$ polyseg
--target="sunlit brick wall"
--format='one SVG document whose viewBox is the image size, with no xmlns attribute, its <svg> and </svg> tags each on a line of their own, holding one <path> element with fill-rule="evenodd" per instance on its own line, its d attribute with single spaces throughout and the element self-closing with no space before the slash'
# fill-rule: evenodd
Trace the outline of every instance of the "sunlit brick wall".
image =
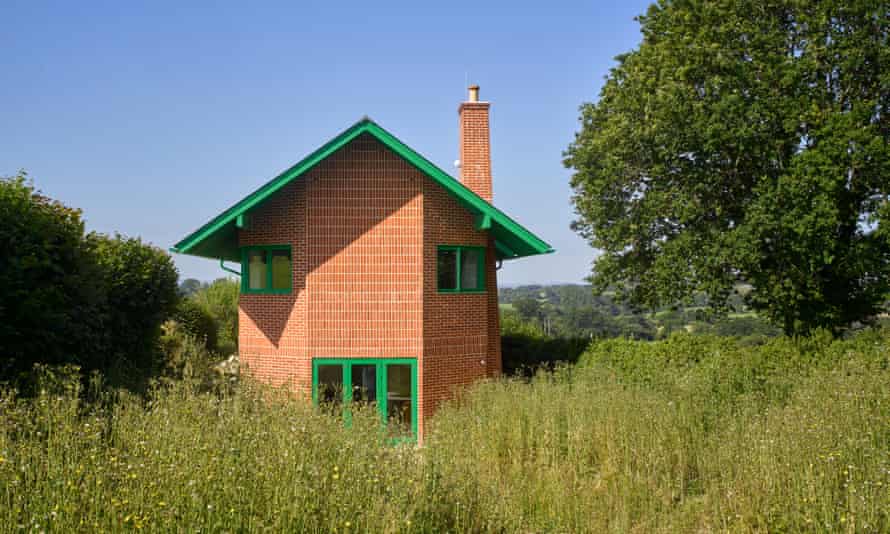
<svg viewBox="0 0 890 534">
<path fill-rule="evenodd" d="M 289 295 L 240 295 L 239 328 L 241 360 L 253 376 L 276 385 L 291 382 L 306 393 L 311 390 L 311 358 L 316 357 L 403 357 L 420 359 L 423 348 L 422 300 L 423 202 L 420 185 L 427 178 L 370 136 L 362 136 L 341 149 L 251 213 L 249 229 L 240 232 L 239 245 L 291 244 L 293 257 L 293 293 Z"/>
<path fill-rule="evenodd" d="M 355 140 L 325 163 L 313 176 L 308 189 L 309 351 L 313 357 L 357 357 L 419 358 L 423 349 L 422 336 L 422 279 L 423 199 L 421 195 L 422 175 L 369 135 Z"/>
<path fill-rule="evenodd" d="M 473 215 L 431 180 L 426 180 L 424 190 L 424 348 L 423 377 L 424 387 L 423 408 L 427 418 L 443 400 L 451 398 L 456 388 L 468 385 L 474 381 L 500 372 L 500 343 L 496 314 L 493 319 L 489 309 L 493 301 L 496 307 L 497 294 L 493 254 L 488 251 L 485 282 L 487 291 L 483 293 L 439 293 L 437 288 L 436 261 L 437 245 L 458 245 L 489 246 L 488 233 L 475 229 Z"/>
<path fill-rule="evenodd" d="M 304 291 L 307 274 L 306 231 L 306 181 L 297 181 L 289 184 L 250 214 L 248 229 L 239 231 L 239 245 L 271 245 L 290 244 L 292 248 L 292 293 L 285 295 L 241 294 L 239 300 L 239 356 L 242 367 L 258 379 L 277 385 L 288 383 L 303 390 L 311 381 L 311 366 L 307 357 L 307 340 L 306 315 L 309 295 Z"/>
<path fill-rule="evenodd" d="M 288 295 L 241 294 L 239 310 L 239 336 L 241 360 L 246 372 L 273 385 L 291 384 L 308 396 L 311 386 L 311 362 L 313 357 L 364 358 L 416 358 L 418 362 L 418 402 L 419 430 L 423 432 L 423 421 L 443 399 L 450 398 L 455 388 L 500 371 L 500 342 L 497 319 L 497 298 L 493 251 L 487 233 L 475 230 L 473 216 L 440 186 L 369 136 L 362 136 L 340 150 L 252 212 L 248 228 L 239 232 L 239 245 L 291 244 L 293 263 L 293 293 Z M 487 246 L 486 294 L 439 294 L 436 288 L 436 246 L 444 244 Z"/>
<path fill-rule="evenodd" d="M 493 197 L 490 150 L 489 111 L 490 104 L 486 102 L 463 102 L 459 108 L 460 160 L 460 177 L 463 184 L 491 203 Z"/>
</svg>

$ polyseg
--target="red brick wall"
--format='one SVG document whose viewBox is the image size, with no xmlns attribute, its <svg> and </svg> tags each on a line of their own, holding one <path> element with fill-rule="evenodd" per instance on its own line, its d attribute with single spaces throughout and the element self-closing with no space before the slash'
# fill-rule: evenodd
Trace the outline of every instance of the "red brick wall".
<svg viewBox="0 0 890 534">
<path fill-rule="evenodd" d="M 499 306 L 497 285 L 496 252 L 493 238 L 489 237 L 488 242 L 486 271 L 487 299 L 486 307 L 488 332 L 488 352 L 487 368 L 489 377 L 494 377 L 500 375 L 502 371 L 501 340 L 499 318 Z"/>
<path fill-rule="evenodd" d="M 422 279 L 423 199 L 421 195 L 422 175 L 371 137 L 362 137 L 351 143 L 336 155 L 324 162 L 324 168 L 314 173 L 308 189 L 309 305 L 309 352 L 314 357 L 359 357 L 420 358 L 422 351 Z"/>
<path fill-rule="evenodd" d="M 486 200 L 491 202 L 493 198 L 490 150 L 489 111 L 490 104 L 486 102 L 463 102 L 459 108 L 460 158 L 460 175 L 462 183 Z"/>
<path fill-rule="evenodd" d="M 458 245 L 489 246 L 489 239 L 486 232 L 476 230 L 474 216 L 431 180 L 426 180 L 424 190 L 424 359 L 422 370 L 424 385 L 423 410 L 426 417 L 431 416 L 441 401 L 451 398 L 456 388 L 470 384 L 474 381 L 500 372 L 500 340 L 496 312 L 493 323 L 490 308 L 493 299 L 496 307 L 497 290 L 493 251 L 489 248 L 485 275 L 486 293 L 439 293 L 437 289 L 436 260 L 438 245 Z"/>
<path fill-rule="evenodd" d="M 290 244 L 292 249 L 293 293 L 284 295 L 242 294 L 239 299 L 239 356 L 241 365 L 257 378 L 277 386 L 288 382 L 305 392 L 306 385 L 311 383 L 311 364 L 307 357 L 307 339 L 306 316 L 309 294 L 305 291 L 307 274 L 306 225 L 306 194 L 307 182 L 301 180 L 290 183 L 250 215 L 249 228 L 239 231 L 240 246 L 254 245 Z"/>
<path fill-rule="evenodd" d="M 291 244 L 293 257 L 293 293 L 289 295 L 241 294 L 239 309 L 239 345 L 242 363 L 258 378 L 279 386 L 288 382 L 307 393 L 311 387 L 311 357 L 401 357 L 420 358 L 422 351 L 422 207 L 421 184 L 426 177 L 368 136 L 357 139 L 287 186 L 251 214 L 249 228 L 239 233 L 239 245 Z"/>
<path fill-rule="evenodd" d="M 289 383 L 308 396 L 311 386 L 311 362 L 314 357 L 355 357 L 416 358 L 418 362 L 418 426 L 422 435 L 423 421 L 443 399 L 449 398 L 455 387 L 500 371 L 500 341 L 497 320 L 497 298 L 493 251 L 486 233 L 474 229 L 474 217 L 436 184 L 370 136 L 359 137 L 252 212 L 248 229 L 239 232 L 239 245 L 291 244 L 293 257 L 293 293 L 289 295 L 241 294 L 239 309 L 239 339 L 241 360 L 248 373 L 276 385 Z M 439 294 L 436 288 L 436 247 L 441 244 L 489 246 L 486 269 L 486 294 Z"/>
</svg>

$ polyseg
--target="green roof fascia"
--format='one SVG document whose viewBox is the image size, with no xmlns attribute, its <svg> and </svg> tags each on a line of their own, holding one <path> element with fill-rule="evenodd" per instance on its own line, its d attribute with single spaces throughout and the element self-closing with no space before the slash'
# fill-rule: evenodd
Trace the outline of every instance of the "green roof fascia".
<svg viewBox="0 0 890 534">
<path fill-rule="evenodd" d="M 495 239 L 500 259 L 509 259 L 553 252 L 552 247 L 495 207 L 429 161 L 371 120 L 366 118 L 355 124 L 293 166 L 286 170 L 185 238 L 171 248 L 172 252 L 240 261 L 235 235 L 235 226 L 246 213 L 266 200 L 283 187 L 306 172 L 363 133 L 368 133 L 416 168 L 430 177 L 484 222 Z"/>
<path fill-rule="evenodd" d="M 283 172 L 237 203 L 174 245 L 170 250 L 174 252 L 214 258 L 222 258 L 232 261 L 240 261 L 236 239 L 220 239 L 218 232 L 264 201 L 291 181 L 309 170 L 342 147 L 363 133 L 364 121 L 359 121 L 305 158 Z M 231 230 L 234 238 L 234 229 Z"/>
<path fill-rule="evenodd" d="M 501 242 L 496 240 L 495 245 L 499 258 L 507 259 L 509 258 L 513 258 L 517 257 L 515 252 Z"/>
</svg>

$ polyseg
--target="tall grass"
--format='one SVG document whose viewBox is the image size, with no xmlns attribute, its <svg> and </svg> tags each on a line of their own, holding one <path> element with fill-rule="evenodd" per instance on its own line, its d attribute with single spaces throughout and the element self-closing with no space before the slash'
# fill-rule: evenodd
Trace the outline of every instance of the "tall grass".
<svg viewBox="0 0 890 534">
<path fill-rule="evenodd" d="M 678 336 L 664 342 L 644 343 L 615 340 L 595 344 L 582 358 L 579 366 L 536 378 L 531 384 L 498 381 L 473 389 L 463 406 L 441 412 L 430 453 L 458 464 L 483 489 L 486 514 L 508 530 L 619 532 L 736 531 L 837 531 L 890 532 L 890 374 L 886 341 L 872 334 L 848 342 L 832 342 L 824 337 L 798 341 L 780 339 L 759 348 L 744 348 L 727 339 Z"/>
<path fill-rule="evenodd" d="M 43 370 L 35 397 L 24 400 L 7 391 L 0 400 L 0 529 L 7 531 L 192 531 L 541 532 L 812 531 L 887 532 L 890 528 L 890 377 L 886 340 L 873 334 L 842 342 L 819 338 L 803 341 L 777 340 L 762 347 L 744 349 L 724 340 L 683 336 L 655 344 L 612 340 L 592 346 L 578 364 L 525 381 L 505 380 L 481 383 L 438 412 L 423 448 L 387 445 L 372 411 L 355 413 L 350 427 L 302 402 L 247 384 L 235 393 L 206 393 L 185 381 L 156 389 L 148 400 L 121 393 L 80 392 L 78 381 Z"/>
</svg>

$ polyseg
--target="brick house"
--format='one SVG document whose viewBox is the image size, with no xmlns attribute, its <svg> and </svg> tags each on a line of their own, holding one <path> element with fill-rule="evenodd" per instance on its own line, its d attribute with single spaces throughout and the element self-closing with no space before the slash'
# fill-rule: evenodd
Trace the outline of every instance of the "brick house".
<svg viewBox="0 0 890 534">
<path fill-rule="evenodd" d="M 492 205 L 489 136 L 489 103 L 478 101 L 478 87 L 472 86 L 469 99 L 459 106 L 461 181 L 451 177 L 368 118 L 364 118 L 176 244 L 173 252 L 240 263 L 239 352 L 243 371 L 274 385 L 290 385 L 316 402 L 375 401 L 383 418 L 401 431 L 421 438 L 425 419 L 458 387 L 501 372 L 497 272 L 504 260 L 552 252 L 551 247 Z"/>
</svg>

